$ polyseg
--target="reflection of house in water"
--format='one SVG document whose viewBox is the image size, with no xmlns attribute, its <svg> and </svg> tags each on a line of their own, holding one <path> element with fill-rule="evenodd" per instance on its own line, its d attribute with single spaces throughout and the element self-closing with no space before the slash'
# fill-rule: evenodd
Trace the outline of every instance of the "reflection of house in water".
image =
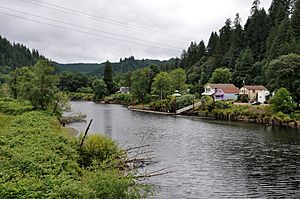
<svg viewBox="0 0 300 199">
<path fill-rule="evenodd" d="M 235 85 L 231 84 L 210 84 L 210 83 L 205 85 L 205 92 L 202 93 L 202 95 L 211 96 L 217 101 L 218 100 L 236 100 L 238 96 L 239 92 L 239 90 Z"/>
<path fill-rule="evenodd" d="M 120 87 L 119 91 L 116 92 L 119 93 L 124 93 L 129 94 L 130 89 L 128 88 L 130 87 Z"/>
</svg>

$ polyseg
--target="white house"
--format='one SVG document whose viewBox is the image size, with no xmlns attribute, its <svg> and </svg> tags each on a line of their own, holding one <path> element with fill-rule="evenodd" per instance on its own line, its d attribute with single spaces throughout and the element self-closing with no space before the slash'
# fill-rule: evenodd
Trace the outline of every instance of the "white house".
<svg viewBox="0 0 300 199">
<path fill-rule="evenodd" d="M 265 103 L 266 99 L 267 101 L 266 97 L 270 94 L 269 92 L 264 86 L 260 85 L 252 85 L 254 86 L 244 85 L 240 90 L 240 95 L 247 95 L 250 101 L 251 100 L 255 100 L 260 102 L 261 103 Z"/>
<path fill-rule="evenodd" d="M 270 92 L 266 90 L 267 91 L 259 91 L 257 97 L 257 101 L 263 104 L 264 103 L 267 101 L 267 96 L 271 95 L 270 94 Z"/>
</svg>

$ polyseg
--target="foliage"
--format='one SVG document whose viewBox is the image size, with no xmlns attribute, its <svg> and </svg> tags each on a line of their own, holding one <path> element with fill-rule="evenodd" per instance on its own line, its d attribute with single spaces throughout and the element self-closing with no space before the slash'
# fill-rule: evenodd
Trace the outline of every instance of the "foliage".
<svg viewBox="0 0 300 199">
<path fill-rule="evenodd" d="M 142 101 L 146 93 L 147 93 L 148 83 L 147 75 L 143 69 L 138 69 L 132 73 L 131 79 L 132 83 L 131 88 L 131 92 L 135 98 L 136 97 L 139 101 Z"/>
<path fill-rule="evenodd" d="M 179 69 L 176 69 L 170 72 L 171 79 L 172 83 L 172 86 L 174 90 L 178 90 L 181 93 L 185 92 L 187 90 L 186 79 L 186 75 L 185 71 L 181 68 L 177 68 Z"/>
<path fill-rule="evenodd" d="M 286 88 L 280 88 L 276 93 L 271 99 L 271 105 L 272 109 L 276 112 L 290 113 L 294 110 L 295 106 L 295 105 L 292 101 L 292 99 L 289 92 Z"/>
<path fill-rule="evenodd" d="M 168 112 L 173 110 L 174 112 L 174 106 L 176 106 L 172 103 L 173 101 L 169 99 L 162 99 L 164 100 L 153 101 L 155 102 L 150 102 L 148 105 L 151 110 L 157 111 L 161 111 Z"/>
<path fill-rule="evenodd" d="M 75 72 L 64 72 L 60 74 L 59 73 L 58 79 L 59 77 L 59 81 L 58 88 L 63 91 L 67 91 L 74 92 L 78 91 L 78 89 L 89 86 L 88 83 L 88 77 L 82 74 Z"/>
<path fill-rule="evenodd" d="M 180 109 L 182 108 L 190 105 L 193 104 L 193 97 L 194 99 L 193 95 L 189 94 L 185 95 L 184 95 L 180 97 L 176 98 L 176 109 Z"/>
<path fill-rule="evenodd" d="M 213 83 L 230 83 L 232 78 L 232 75 L 229 69 L 227 68 L 220 68 L 216 69 L 213 73 L 211 79 L 210 77 L 210 82 Z"/>
<path fill-rule="evenodd" d="M 1 147 L 0 148 L 1 173 L 0 194 L 3 198 L 43 198 L 74 197 L 79 189 L 79 167 L 76 161 L 78 156 L 73 146 L 72 141 L 61 135 L 59 137 L 52 129 L 56 124 L 55 118 L 40 112 L 30 112 L 17 116 L 13 125 L 9 128 L 7 128 L 0 138 Z"/>
<path fill-rule="evenodd" d="M 279 88 L 284 87 L 288 89 L 288 90 L 292 95 L 296 102 L 300 103 L 300 55 L 294 54 L 288 54 L 290 55 L 285 55 L 280 57 L 277 59 L 273 60 L 268 64 L 265 67 L 265 71 L 267 82 L 268 82 L 268 86 L 271 90 L 272 91 Z"/>
<path fill-rule="evenodd" d="M 29 111 L 31 111 L 35 108 L 30 104 L 30 102 L 23 101 L 23 102 L 13 99 L 9 98 L 0 98 L 0 112 L 14 115 L 18 115 Z"/>
<path fill-rule="evenodd" d="M 130 104 L 134 101 L 133 98 L 132 94 L 122 93 L 115 93 L 117 94 L 110 95 L 108 99 L 108 101 L 112 101 L 119 104 L 125 104 L 129 105 Z M 106 99 L 107 101 L 107 98 Z"/>
<path fill-rule="evenodd" d="M 167 97 L 168 95 L 172 94 L 173 90 L 172 85 L 172 81 L 171 77 L 168 73 L 164 72 L 160 72 L 154 79 L 154 81 L 152 85 L 152 93 L 158 95 L 163 99 Z"/>
<path fill-rule="evenodd" d="M 252 73 L 252 67 L 254 63 L 252 52 L 250 48 L 245 49 L 247 50 L 242 51 L 240 55 L 237 60 L 235 69 L 234 74 L 234 80 L 236 84 L 236 85 L 240 86 L 243 85 L 243 81 L 246 84 L 251 84 L 253 74 Z"/>
<path fill-rule="evenodd" d="M 108 92 L 107 86 L 105 82 L 101 79 L 95 79 L 92 84 L 92 88 L 93 88 L 95 94 L 94 97 L 94 101 L 96 101 L 103 98 Z"/>
<path fill-rule="evenodd" d="M 94 134 L 96 135 L 91 135 L 86 138 L 83 145 L 80 150 L 80 158 L 81 158 L 79 162 L 80 164 L 86 167 L 91 166 L 91 164 L 96 162 L 96 163 L 100 164 L 105 161 L 115 159 L 115 158 L 120 156 L 122 152 L 121 151 L 118 147 L 116 142 L 109 138 L 102 135 L 98 135 Z"/>
<path fill-rule="evenodd" d="M 214 104 L 212 97 L 208 96 L 202 96 L 200 100 L 201 100 L 201 104 L 200 109 L 203 110 L 208 110 L 206 111 L 211 112 L 213 108 L 213 102 Z"/>
<path fill-rule="evenodd" d="M 10 125 L 1 126 L 0 131 L 0 192 L 1 198 L 107 198 L 146 198 L 149 193 L 149 187 L 141 184 L 136 184 L 134 175 L 126 175 L 121 171 L 110 165 L 104 163 L 97 166 L 96 164 L 89 168 L 82 167 L 79 163 L 83 158 L 94 163 L 101 162 L 114 157 L 115 162 L 118 159 L 114 156 L 121 151 L 111 139 L 96 135 L 92 136 L 87 139 L 81 152 L 78 149 L 78 144 L 75 138 L 66 135 L 54 117 L 45 112 L 34 111 L 25 113 L 17 116 L 13 119 L 8 116 L 4 116 L 0 114 L 0 124 L 4 121 L 9 121 Z M 83 151 L 86 153 L 81 157 Z"/>
<path fill-rule="evenodd" d="M 22 67 L 34 65 L 38 59 L 44 59 L 44 57 L 40 55 L 38 51 L 34 50 L 30 51 L 28 48 L 21 44 L 17 43 L 12 44 L 6 39 L 0 36 L 0 52 L 1 56 L 0 61 L 0 66 L 7 66 L 12 70 L 18 67 Z"/>
<path fill-rule="evenodd" d="M 112 93 L 112 90 L 114 86 L 112 74 L 112 66 L 110 62 L 108 60 L 105 64 L 104 73 L 103 81 L 104 81 L 107 87 L 107 89 L 108 93 Z"/>
<path fill-rule="evenodd" d="M 70 92 L 72 93 L 68 93 L 68 95 L 70 99 L 70 100 L 77 101 L 83 100 L 84 101 L 90 101 L 94 100 L 94 96 L 95 96 L 94 94 L 86 93 L 81 93 L 75 92 L 77 93 Z"/>
<path fill-rule="evenodd" d="M 275 120 L 283 122 L 291 122 L 292 120 L 288 115 L 283 113 L 283 112 L 280 111 L 276 113 L 272 116 L 273 121 L 274 120 Z"/>
</svg>

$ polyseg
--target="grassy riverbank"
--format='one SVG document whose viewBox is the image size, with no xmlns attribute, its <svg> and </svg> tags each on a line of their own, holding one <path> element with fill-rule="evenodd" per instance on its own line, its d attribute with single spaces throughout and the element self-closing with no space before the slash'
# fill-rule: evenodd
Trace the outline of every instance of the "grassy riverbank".
<svg viewBox="0 0 300 199">
<path fill-rule="evenodd" d="M 82 148 L 79 148 L 78 139 L 68 134 L 66 129 L 61 126 L 56 117 L 45 111 L 33 111 L 29 110 L 19 114 L 10 104 L 15 103 L 17 110 L 22 106 L 22 102 L 18 102 L 14 100 L 1 100 L 0 117 L 0 190 L 1 198 L 144 198 L 149 192 L 148 186 L 137 184 L 134 175 L 129 174 L 125 174 L 121 167 L 115 165 L 121 164 L 121 154 L 124 154 L 122 149 L 118 147 L 116 143 L 109 138 L 99 135 L 91 136 L 86 139 Z M 9 113 L 4 113 L 8 108 L 10 109 Z M 3 109 L 4 105 L 7 109 Z"/>
</svg>

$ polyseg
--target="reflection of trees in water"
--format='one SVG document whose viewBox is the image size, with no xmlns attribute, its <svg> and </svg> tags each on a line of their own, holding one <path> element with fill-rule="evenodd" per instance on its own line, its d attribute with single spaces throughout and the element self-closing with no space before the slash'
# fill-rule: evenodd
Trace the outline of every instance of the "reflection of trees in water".
<svg viewBox="0 0 300 199">
<path fill-rule="evenodd" d="M 112 117 L 111 110 L 107 109 L 102 112 L 104 112 L 103 116 L 104 114 L 104 131 L 105 135 L 108 135 L 106 136 L 112 137 Z"/>
</svg>

